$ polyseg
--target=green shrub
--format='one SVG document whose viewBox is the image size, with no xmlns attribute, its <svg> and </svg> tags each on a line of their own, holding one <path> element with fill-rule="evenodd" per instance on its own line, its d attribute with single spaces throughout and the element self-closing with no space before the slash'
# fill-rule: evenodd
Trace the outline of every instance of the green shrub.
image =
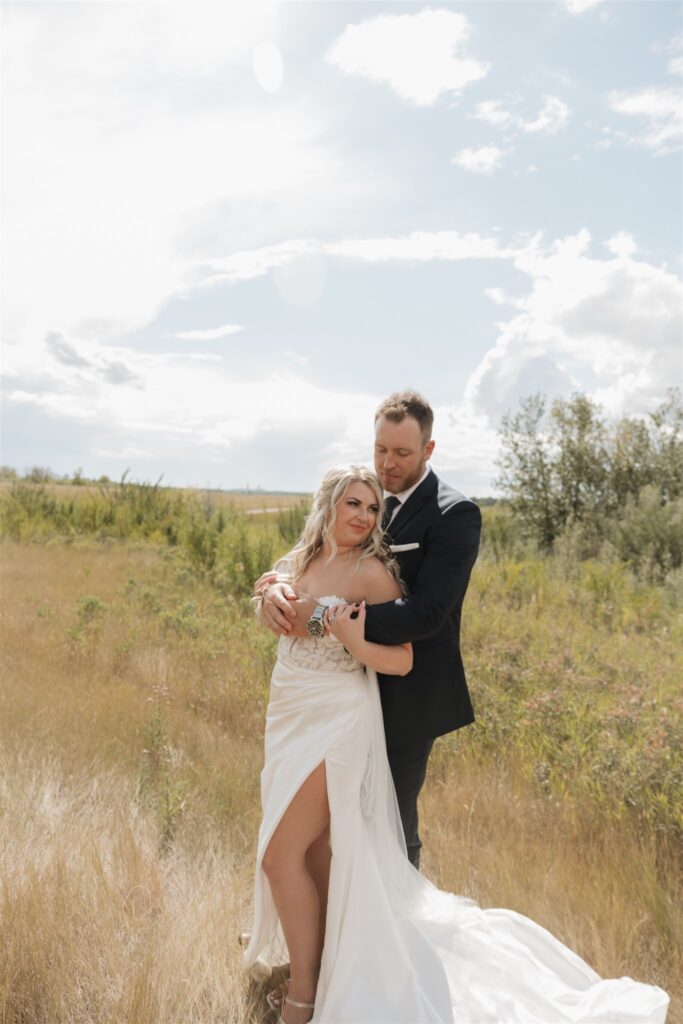
<svg viewBox="0 0 683 1024">
<path fill-rule="evenodd" d="M 291 548 L 294 544 L 301 534 L 309 511 L 309 504 L 303 500 L 296 504 L 285 509 L 279 511 L 277 517 L 277 525 L 280 536 Z"/>
<path fill-rule="evenodd" d="M 607 550 L 631 565 L 636 572 L 644 578 L 655 580 L 664 579 L 671 571 L 679 568 L 683 563 L 683 496 L 664 502 L 658 486 L 647 485 L 640 490 L 637 495 L 629 497 L 620 517 L 614 520 L 605 545 Z"/>
</svg>

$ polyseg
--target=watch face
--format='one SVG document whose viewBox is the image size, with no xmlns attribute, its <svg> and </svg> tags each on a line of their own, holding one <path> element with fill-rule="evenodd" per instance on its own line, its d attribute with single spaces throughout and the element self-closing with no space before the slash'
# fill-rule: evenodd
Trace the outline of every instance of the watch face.
<svg viewBox="0 0 683 1024">
<path fill-rule="evenodd" d="M 314 613 L 313 617 L 307 622 L 307 632 L 313 637 L 320 637 L 324 635 L 324 624 L 322 620 L 322 616 L 319 616 Z"/>
</svg>

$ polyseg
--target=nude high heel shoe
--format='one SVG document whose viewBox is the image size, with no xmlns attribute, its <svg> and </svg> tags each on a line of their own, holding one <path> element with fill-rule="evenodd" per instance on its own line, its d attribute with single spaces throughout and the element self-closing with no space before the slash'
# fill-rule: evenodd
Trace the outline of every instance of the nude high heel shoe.
<svg viewBox="0 0 683 1024">
<path fill-rule="evenodd" d="M 286 982 L 279 991 L 276 989 L 266 997 L 269 1005 L 272 1009 L 279 1009 L 279 1014 L 277 1024 L 286 1024 L 282 1015 L 285 1004 L 298 1009 L 307 1009 L 314 1010 L 314 1003 L 301 1002 L 294 1000 L 286 994 Z"/>
<path fill-rule="evenodd" d="M 285 1003 L 296 1008 L 307 1009 L 314 1010 L 314 1004 L 296 1001 L 291 999 L 289 996 L 284 996 L 282 1007 Z M 281 1013 L 278 1019 L 278 1024 L 286 1024 Z M 310 1017 L 307 1019 L 310 1021 Z"/>
</svg>

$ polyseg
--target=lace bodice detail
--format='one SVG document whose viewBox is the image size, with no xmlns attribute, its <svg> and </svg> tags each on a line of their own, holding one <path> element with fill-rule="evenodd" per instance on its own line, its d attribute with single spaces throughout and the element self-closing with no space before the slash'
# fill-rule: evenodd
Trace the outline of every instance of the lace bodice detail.
<svg viewBox="0 0 683 1024">
<path fill-rule="evenodd" d="M 331 636 L 319 638 L 293 638 L 281 636 L 278 646 L 278 659 L 291 667 L 300 667 L 313 671 L 349 672 L 356 671 L 362 667 L 361 663 L 345 649 L 339 640 Z M 347 603 L 345 598 L 330 595 L 316 599 L 318 603 L 326 606 Z"/>
</svg>

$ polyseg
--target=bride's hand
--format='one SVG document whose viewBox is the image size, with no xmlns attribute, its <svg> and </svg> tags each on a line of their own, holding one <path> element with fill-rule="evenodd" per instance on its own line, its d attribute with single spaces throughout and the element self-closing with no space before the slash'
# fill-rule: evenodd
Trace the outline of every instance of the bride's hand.
<svg viewBox="0 0 683 1024">
<path fill-rule="evenodd" d="M 366 611 L 365 600 L 359 604 L 338 605 L 328 608 L 324 620 L 331 634 L 343 644 L 349 651 L 354 643 L 364 640 L 364 634 Z M 353 619 L 352 615 L 357 615 Z"/>
</svg>

